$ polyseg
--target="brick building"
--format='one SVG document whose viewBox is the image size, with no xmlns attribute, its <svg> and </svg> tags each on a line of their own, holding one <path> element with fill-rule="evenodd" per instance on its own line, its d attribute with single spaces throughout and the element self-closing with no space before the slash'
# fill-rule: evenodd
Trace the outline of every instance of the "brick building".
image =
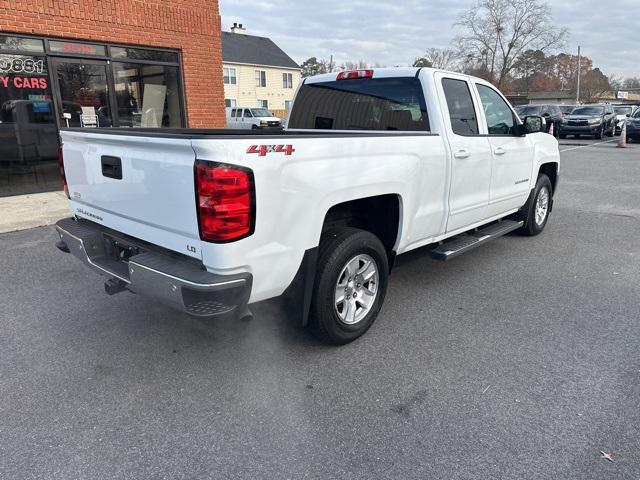
<svg viewBox="0 0 640 480">
<path fill-rule="evenodd" d="M 225 120 L 219 9 L 215 0 L 22 0 L 0 0 L 0 196 L 49 190 L 58 186 L 55 164 L 59 127 L 101 128 L 118 127 L 160 128 L 165 127 L 224 127 Z"/>
</svg>

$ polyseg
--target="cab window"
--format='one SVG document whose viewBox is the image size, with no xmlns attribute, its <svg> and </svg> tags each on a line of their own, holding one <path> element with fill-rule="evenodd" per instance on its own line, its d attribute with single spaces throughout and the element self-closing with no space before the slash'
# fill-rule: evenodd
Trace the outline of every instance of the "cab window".
<svg viewBox="0 0 640 480">
<path fill-rule="evenodd" d="M 485 114 L 486 122 L 489 135 L 510 135 L 514 134 L 515 118 L 511 109 L 508 105 L 496 91 L 491 88 L 484 85 L 477 84 L 479 94 Z"/>
<path fill-rule="evenodd" d="M 463 80 L 444 78 L 442 84 L 448 107 L 452 128 L 454 133 L 460 135 L 476 135 L 479 133 L 477 119 L 472 97 L 467 82 Z"/>
<path fill-rule="evenodd" d="M 253 116 L 250 110 L 251 109 L 245 109 L 244 112 L 244 118 L 253 118 Z"/>
</svg>

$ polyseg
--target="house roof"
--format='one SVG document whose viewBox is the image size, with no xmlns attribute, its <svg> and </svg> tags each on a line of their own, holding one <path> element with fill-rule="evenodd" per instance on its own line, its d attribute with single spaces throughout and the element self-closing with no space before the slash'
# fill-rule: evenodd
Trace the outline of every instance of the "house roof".
<svg viewBox="0 0 640 480">
<path fill-rule="evenodd" d="M 222 50 L 223 62 L 280 67 L 296 69 L 300 68 L 298 64 L 293 60 L 269 38 L 229 32 L 222 32 Z"/>
</svg>

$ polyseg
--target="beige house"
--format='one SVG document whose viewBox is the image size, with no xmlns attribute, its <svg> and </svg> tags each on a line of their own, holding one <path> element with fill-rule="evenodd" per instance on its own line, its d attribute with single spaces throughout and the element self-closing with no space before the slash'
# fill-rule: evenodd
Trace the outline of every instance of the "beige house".
<svg viewBox="0 0 640 480">
<path fill-rule="evenodd" d="M 235 24 L 230 32 L 222 32 L 223 73 L 224 83 L 225 103 L 227 107 L 263 107 L 282 115 L 289 110 L 295 91 L 301 80 L 301 72 L 299 66 L 269 38 L 247 35 L 242 25 Z"/>
</svg>

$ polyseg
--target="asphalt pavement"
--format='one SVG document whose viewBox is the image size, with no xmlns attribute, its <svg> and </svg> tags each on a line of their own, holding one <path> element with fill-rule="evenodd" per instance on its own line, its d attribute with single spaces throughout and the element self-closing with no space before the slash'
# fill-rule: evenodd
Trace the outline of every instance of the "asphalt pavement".
<svg viewBox="0 0 640 480">
<path fill-rule="evenodd" d="M 321 345 L 287 318 L 279 301 L 265 302 L 254 308 L 255 318 L 248 322 L 218 321 L 206 325 L 129 293 L 106 297 L 100 278 L 54 247 L 55 233 L 50 226 L 0 236 L 0 479 L 196 479 L 639 479 L 640 467 L 640 144 L 617 150 L 613 142 L 562 141 L 561 179 L 554 212 L 544 233 L 532 239 L 510 234 L 445 264 L 431 260 L 425 249 L 399 257 L 382 313 L 373 328 L 355 343 L 339 348 Z M 601 458 L 601 451 L 612 454 L 613 462 Z"/>
</svg>

